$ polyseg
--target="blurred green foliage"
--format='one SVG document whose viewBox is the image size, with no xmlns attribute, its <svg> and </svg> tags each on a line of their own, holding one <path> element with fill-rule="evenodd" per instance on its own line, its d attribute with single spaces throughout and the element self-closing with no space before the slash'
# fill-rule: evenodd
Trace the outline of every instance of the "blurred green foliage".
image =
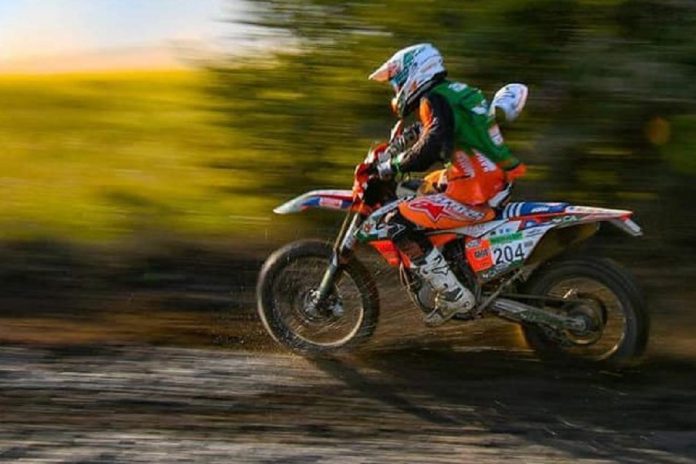
<svg viewBox="0 0 696 464">
<path fill-rule="evenodd" d="M 214 70 L 213 95 L 220 97 L 220 108 L 224 123 L 240 132 L 239 143 L 262 157 L 231 156 L 229 163 L 238 169 L 258 172 L 257 188 L 267 192 L 297 193 L 315 186 L 349 186 L 352 168 L 372 140 L 385 138 L 393 121 L 388 108 L 391 88 L 366 81 L 366 76 L 396 50 L 423 40 L 435 44 L 443 54 L 452 78 L 479 87 L 489 95 L 506 82 L 525 82 L 531 91 L 525 116 L 505 133 L 512 149 L 532 167 L 528 182 L 522 182 L 521 196 L 634 208 L 653 239 L 678 245 L 696 246 L 692 228 L 696 221 L 691 199 L 696 193 L 694 178 L 696 67 L 696 2 L 685 0 L 489 0 L 485 1 L 363 0 L 340 2 L 329 0 L 251 0 L 253 11 L 248 22 L 277 38 L 273 53 L 262 53 L 242 59 L 237 56 Z"/>
<path fill-rule="evenodd" d="M 270 45 L 253 55 L 236 54 L 205 73 L 185 71 L 0 77 L 0 145 L 3 149 L 1 167 L 0 238 L 67 237 L 78 240 L 99 240 L 166 233 L 203 237 L 235 235 L 249 241 L 265 240 L 268 232 L 305 234 L 301 229 L 278 226 L 287 222 L 271 222 L 272 207 L 305 190 L 318 187 L 349 188 L 353 169 L 371 143 L 386 137 L 394 119 L 388 108 L 391 88 L 367 80 L 367 75 L 398 49 L 416 42 L 431 41 L 443 52 L 451 77 L 479 87 L 489 95 L 506 82 L 525 82 L 531 89 L 527 110 L 515 125 L 504 129 L 510 147 L 531 166 L 529 177 L 519 183 L 518 198 L 548 199 L 635 209 L 651 240 L 636 246 L 652 249 L 665 245 L 695 249 L 696 145 L 696 2 L 676 0 L 570 0 L 402 1 L 249 0 L 253 8 L 248 18 Z M 316 229 L 315 215 L 306 224 Z"/>
<path fill-rule="evenodd" d="M 209 110 L 203 102 L 206 73 L 178 71 L 174 72 L 124 72 L 38 76 L 0 76 L 0 145 L 2 149 L 0 183 L 0 239 L 67 239 L 77 241 L 100 241 L 147 235 L 216 236 L 234 233 L 246 236 L 266 224 L 257 212 L 269 212 L 275 201 L 262 194 L 240 196 L 231 191 L 232 186 L 252 185 L 250 179 L 232 176 L 217 168 L 219 160 L 226 158 L 234 145 L 234 134 L 211 123 Z"/>
</svg>

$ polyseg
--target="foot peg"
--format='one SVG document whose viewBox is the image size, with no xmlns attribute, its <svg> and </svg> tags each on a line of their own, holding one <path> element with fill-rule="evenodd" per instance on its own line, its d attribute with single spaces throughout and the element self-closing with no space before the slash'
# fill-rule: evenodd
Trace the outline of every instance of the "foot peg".
<svg viewBox="0 0 696 464">
<path fill-rule="evenodd" d="M 470 313 L 473 308 L 473 301 L 467 299 L 463 299 L 462 305 L 459 307 L 448 305 L 437 305 L 436 308 L 424 317 L 424 322 L 427 327 L 436 327 L 442 325 L 452 319 L 456 314 L 465 313 Z"/>
</svg>

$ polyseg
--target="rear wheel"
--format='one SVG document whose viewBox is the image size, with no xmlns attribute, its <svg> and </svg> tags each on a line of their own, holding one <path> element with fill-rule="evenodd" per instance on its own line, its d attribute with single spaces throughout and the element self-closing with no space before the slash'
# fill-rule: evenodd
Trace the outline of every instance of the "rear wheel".
<svg viewBox="0 0 696 464">
<path fill-rule="evenodd" d="M 257 287 L 258 313 L 266 329 L 275 340 L 295 351 L 305 354 L 327 353 L 352 348 L 367 340 L 373 334 L 379 315 L 378 296 L 376 286 L 369 272 L 361 263 L 354 259 L 344 266 L 341 277 L 336 283 L 326 303 L 318 306 L 314 304 L 319 286 L 333 253 L 331 245 L 320 241 L 308 240 L 289 244 L 273 253 L 267 260 L 262 268 Z"/>
<path fill-rule="evenodd" d="M 540 356 L 548 358 L 572 358 L 580 360 L 621 365 L 628 363 L 644 352 L 648 341 L 649 319 L 642 294 L 631 275 L 614 261 L 607 259 L 587 257 L 573 257 L 550 263 L 536 272 L 525 286 L 525 294 L 569 301 L 560 305 L 557 310 L 567 315 L 584 319 L 587 329 L 581 332 L 566 331 L 557 337 L 537 327 L 523 326 L 526 341 Z"/>
</svg>

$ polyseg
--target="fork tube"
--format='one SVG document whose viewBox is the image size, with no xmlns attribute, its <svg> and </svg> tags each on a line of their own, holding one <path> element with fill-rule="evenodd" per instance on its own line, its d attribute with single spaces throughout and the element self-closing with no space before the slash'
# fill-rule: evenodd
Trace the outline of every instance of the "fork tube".
<svg viewBox="0 0 696 464">
<path fill-rule="evenodd" d="M 339 234 L 334 245 L 334 252 L 332 258 L 320 284 L 318 291 L 317 304 L 323 302 L 329 295 L 335 282 L 340 278 L 341 265 L 344 258 L 344 254 L 352 249 L 356 241 L 355 234 L 360 225 L 361 217 L 359 214 L 352 215 L 348 214 L 344 221 Z"/>
<path fill-rule="evenodd" d="M 337 253 L 339 252 L 341 244 L 346 233 L 348 229 L 352 219 L 353 213 L 347 213 L 343 221 L 336 239 L 334 243 L 334 252 Z"/>
<path fill-rule="evenodd" d="M 337 241 L 338 245 L 335 249 L 335 252 L 338 257 L 340 263 L 346 256 L 344 255 L 352 250 L 356 242 L 356 234 L 361 224 L 363 219 L 360 214 L 354 214 L 350 223 L 341 240 Z"/>
<path fill-rule="evenodd" d="M 317 299 L 317 305 L 322 304 L 329 295 L 331 291 L 338 274 L 339 270 L 339 266 L 337 254 L 335 252 L 331 261 L 323 277 L 319 287 Z"/>
</svg>

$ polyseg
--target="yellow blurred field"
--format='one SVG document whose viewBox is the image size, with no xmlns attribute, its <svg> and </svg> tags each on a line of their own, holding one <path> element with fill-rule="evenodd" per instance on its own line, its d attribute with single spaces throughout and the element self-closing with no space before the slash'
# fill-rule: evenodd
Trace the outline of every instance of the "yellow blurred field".
<svg viewBox="0 0 696 464">
<path fill-rule="evenodd" d="M 172 233 L 207 237 L 238 233 L 246 228 L 257 229 L 264 224 L 275 201 L 267 198 L 235 194 L 234 190 L 253 184 L 252 180 L 235 171 L 233 156 L 243 156 L 235 150 L 233 133 L 213 123 L 210 105 L 203 90 L 207 74 L 195 71 L 149 72 L 133 72 L 53 75 L 49 76 L 0 76 L 0 235 L 1 239 L 57 237 L 80 241 L 109 241 L 133 233 Z M 226 170 L 211 167 L 225 159 Z"/>
</svg>

